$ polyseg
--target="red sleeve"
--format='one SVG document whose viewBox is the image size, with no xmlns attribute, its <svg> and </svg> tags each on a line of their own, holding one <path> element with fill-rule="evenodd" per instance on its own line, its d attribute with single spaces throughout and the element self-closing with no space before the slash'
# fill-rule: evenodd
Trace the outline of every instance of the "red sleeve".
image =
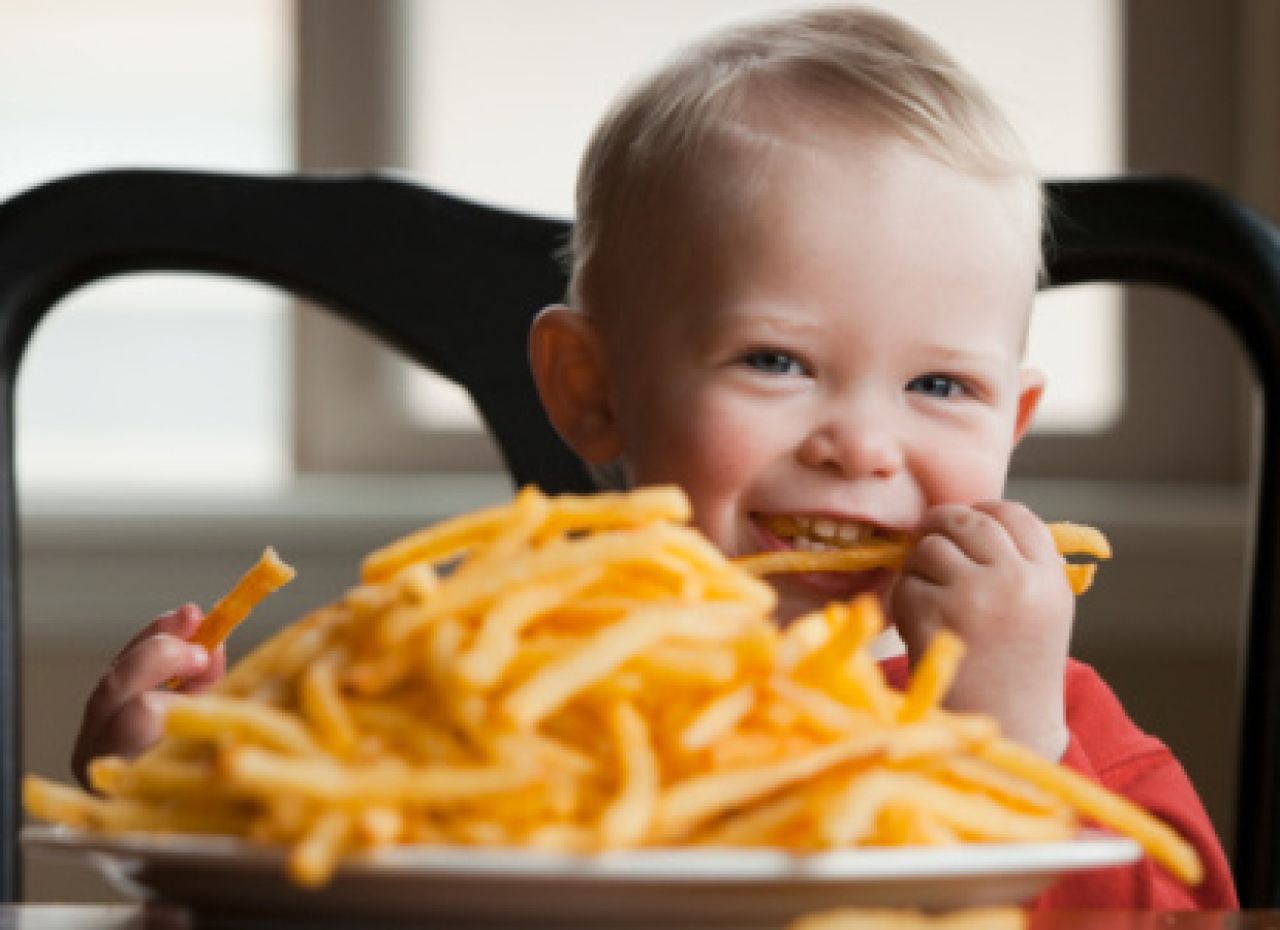
<svg viewBox="0 0 1280 930">
<path fill-rule="evenodd" d="M 1089 666 L 1071 660 L 1065 680 L 1066 713 L 1071 738 L 1062 762 L 1162 819 L 1195 847 L 1205 868 L 1204 878 L 1197 887 L 1188 888 L 1147 857 L 1131 866 L 1079 873 L 1065 877 L 1034 901 L 1036 909 L 1117 907 L 1155 910 L 1236 909 L 1238 902 L 1227 861 L 1212 825 L 1182 767 L 1162 742 L 1142 732 L 1130 721 L 1113 692 Z"/>
<path fill-rule="evenodd" d="M 1033 902 L 1034 909 L 1130 908 L 1158 910 L 1237 909 L 1238 901 L 1227 861 L 1211 823 L 1183 768 L 1161 741 L 1142 732 L 1127 716 L 1117 697 L 1091 667 L 1070 659 L 1063 688 L 1071 740 L 1061 762 L 1130 800 L 1167 823 L 1195 847 L 1205 868 L 1204 878 L 1196 888 L 1188 888 L 1147 857 L 1126 868 L 1112 868 L 1066 875 Z M 901 690 L 908 676 L 905 656 L 885 660 L 881 665 L 888 683 Z"/>
</svg>

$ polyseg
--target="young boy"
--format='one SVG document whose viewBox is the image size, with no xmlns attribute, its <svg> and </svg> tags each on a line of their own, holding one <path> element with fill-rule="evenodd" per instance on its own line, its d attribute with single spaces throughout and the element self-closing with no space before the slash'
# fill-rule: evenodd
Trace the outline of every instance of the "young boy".
<svg viewBox="0 0 1280 930">
<path fill-rule="evenodd" d="M 886 15 L 857 9 L 830 9 L 732 29 L 693 47 L 627 96 L 604 120 L 587 150 L 579 180 L 569 305 L 545 309 L 532 326 L 529 353 L 542 400 L 558 432 L 587 463 L 620 472 L 627 484 L 677 483 L 689 494 L 699 528 L 731 557 L 778 548 L 824 548 L 881 536 L 917 539 L 901 573 L 779 576 L 780 622 L 861 590 L 879 593 L 907 652 L 885 660 L 886 674 L 901 683 L 907 663 L 942 625 L 957 632 L 969 647 L 948 706 L 994 715 L 1009 736 L 1098 780 L 1168 820 L 1199 847 L 1209 875 L 1199 888 L 1185 889 L 1149 863 L 1064 880 L 1038 902 L 1040 906 L 1234 907 L 1234 891 L 1214 832 L 1182 770 L 1161 743 L 1139 732 L 1092 670 L 1067 658 L 1075 604 L 1045 524 L 1023 506 L 1001 499 L 1011 451 L 1028 428 L 1044 387 L 1042 376 L 1020 364 L 1040 262 L 1041 190 L 1019 144 L 986 94 L 934 43 Z M 165 695 L 156 686 L 177 675 L 196 691 L 220 677 L 223 658 L 182 642 L 200 620 L 199 609 L 189 606 L 158 618 L 126 648 L 90 700 L 75 757 L 77 769 L 102 752 L 136 752 L 156 739 Z"/>
</svg>

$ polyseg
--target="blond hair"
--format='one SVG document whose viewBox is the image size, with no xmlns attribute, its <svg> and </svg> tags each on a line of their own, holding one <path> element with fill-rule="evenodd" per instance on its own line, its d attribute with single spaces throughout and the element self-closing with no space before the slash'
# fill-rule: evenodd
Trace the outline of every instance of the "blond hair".
<svg viewBox="0 0 1280 930">
<path fill-rule="evenodd" d="M 628 231 L 643 223 L 648 207 L 665 195 L 695 195 L 707 211 L 753 191 L 752 157 L 764 161 L 781 138 L 802 128 L 846 124 L 895 134 L 943 162 L 977 175 L 1014 181 L 1029 210 L 1037 250 L 1042 208 L 1039 183 L 1021 144 L 995 103 L 968 73 L 934 41 L 891 15 L 864 8 L 838 7 L 808 11 L 728 28 L 688 48 L 619 100 L 596 129 L 580 165 L 576 195 L 576 221 L 569 247 L 571 305 L 591 310 L 611 269 L 626 268 L 643 258 L 626 249 Z M 708 166 L 738 172 L 726 189 L 722 172 L 713 185 L 705 173 Z"/>
</svg>

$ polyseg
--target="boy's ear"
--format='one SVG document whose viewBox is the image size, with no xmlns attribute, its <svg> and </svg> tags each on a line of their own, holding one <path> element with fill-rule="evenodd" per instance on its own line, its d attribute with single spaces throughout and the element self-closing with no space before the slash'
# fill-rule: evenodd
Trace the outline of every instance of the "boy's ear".
<svg viewBox="0 0 1280 930">
<path fill-rule="evenodd" d="M 585 314 L 560 305 L 546 307 L 532 322 L 529 338 L 529 352 L 532 371 L 542 404 L 552 424 L 564 441 L 587 463 L 599 464 L 613 460 L 621 454 L 621 444 L 609 399 L 609 387 L 604 348 L 596 327 Z"/>
<path fill-rule="evenodd" d="M 1013 436 L 1015 445 L 1021 440 L 1031 425 L 1045 388 L 1045 378 L 1042 372 L 1033 368 L 1022 368 L 1019 373 L 1019 390 Z"/>
</svg>

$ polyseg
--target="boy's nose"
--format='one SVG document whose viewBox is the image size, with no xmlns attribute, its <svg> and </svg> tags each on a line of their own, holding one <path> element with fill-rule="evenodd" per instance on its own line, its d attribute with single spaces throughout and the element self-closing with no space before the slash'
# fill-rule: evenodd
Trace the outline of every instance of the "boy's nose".
<svg viewBox="0 0 1280 930">
<path fill-rule="evenodd" d="M 904 455 L 899 438 L 891 430 L 864 421 L 859 423 L 845 422 L 831 422 L 811 431 L 799 448 L 799 460 L 808 467 L 823 470 L 843 478 L 890 477 L 903 467 Z"/>
</svg>

